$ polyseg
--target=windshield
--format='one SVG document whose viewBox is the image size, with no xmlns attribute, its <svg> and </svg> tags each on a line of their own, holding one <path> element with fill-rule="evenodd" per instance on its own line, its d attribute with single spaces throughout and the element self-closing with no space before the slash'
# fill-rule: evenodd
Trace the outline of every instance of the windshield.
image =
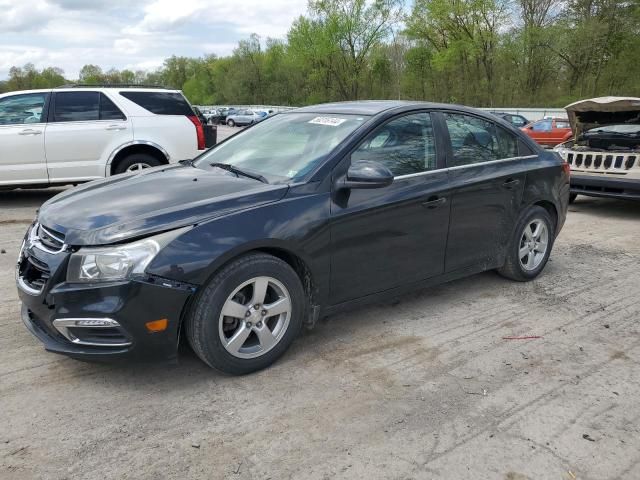
<svg viewBox="0 0 640 480">
<path fill-rule="evenodd" d="M 233 137 L 199 157 L 195 163 L 196 167 L 204 169 L 216 168 L 210 165 L 218 163 L 228 164 L 244 170 L 262 175 L 271 183 L 285 182 L 298 180 L 318 166 L 337 145 L 370 117 L 359 115 L 301 113 L 286 113 L 268 118 L 247 130 L 239 133 Z"/>
</svg>

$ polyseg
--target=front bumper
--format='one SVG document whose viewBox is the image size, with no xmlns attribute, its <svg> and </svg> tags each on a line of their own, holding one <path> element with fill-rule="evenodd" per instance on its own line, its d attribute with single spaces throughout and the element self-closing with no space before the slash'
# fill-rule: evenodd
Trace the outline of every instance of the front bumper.
<svg viewBox="0 0 640 480">
<path fill-rule="evenodd" d="M 578 174 L 572 172 L 570 180 L 571 184 L 571 193 L 597 197 L 604 197 L 633 200 L 640 200 L 640 179 L 624 178 L 625 176 L 592 174 Z"/>
<path fill-rule="evenodd" d="M 19 287 L 18 291 L 22 304 L 22 319 L 29 331 L 39 339 L 48 351 L 86 360 L 104 361 L 119 359 L 145 360 L 176 360 L 181 317 L 192 293 L 192 287 L 173 283 L 159 278 L 152 281 L 130 281 L 97 286 L 83 286 L 60 284 L 39 295 L 32 295 Z M 113 345 L 104 344 L 92 345 L 75 343 L 54 327 L 53 322 L 58 319 L 112 319 L 119 324 L 118 331 L 127 341 L 115 341 Z M 144 323 L 167 318 L 167 328 L 163 331 L 151 333 L 147 329 Z"/>
</svg>

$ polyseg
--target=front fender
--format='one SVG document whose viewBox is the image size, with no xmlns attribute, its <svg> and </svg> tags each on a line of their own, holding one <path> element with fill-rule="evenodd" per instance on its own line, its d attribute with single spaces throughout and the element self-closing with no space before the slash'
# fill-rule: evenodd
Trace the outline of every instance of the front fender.
<svg viewBox="0 0 640 480">
<path fill-rule="evenodd" d="M 148 273 L 181 282 L 202 285 L 225 264 L 246 252 L 263 249 L 277 249 L 296 256 L 306 264 L 319 291 L 326 292 L 329 279 L 330 242 L 329 219 L 329 193 L 322 193 L 299 197 L 285 198 L 281 201 L 234 213 L 199 224 L 173 241 L 156 256 L 147 269 Z"/>
</svg>

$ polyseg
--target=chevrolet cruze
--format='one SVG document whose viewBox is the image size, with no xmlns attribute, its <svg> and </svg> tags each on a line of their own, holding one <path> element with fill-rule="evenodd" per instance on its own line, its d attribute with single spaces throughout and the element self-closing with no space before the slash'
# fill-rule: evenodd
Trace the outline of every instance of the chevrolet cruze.
<svg viewBox="0 0 640 480">
<path fill-rule="evenodd" d="M 496 117 L 463 107 L 429 103 L 374 101 L 317 105 L 279 114 L 237 134 L 192 161 L 123 174 L 67 190 L 43 204 L 25 237 L 15 274 L 25 326 L 51 351 L 82 359 L 175 358 L 183 335 L 203 362 L 226 373 L 242 374 L 266 367 L 284 353 L 304 326 L 311 327 L 317 319 L 363 302 L 378 301 L 412 290 L 492 269 L 515 281 L 533 280 L 542 272 L 565 220 L 569 193 L 569 169 L 556 153 L 543 150 L 521 132 Z"/>
</svg>

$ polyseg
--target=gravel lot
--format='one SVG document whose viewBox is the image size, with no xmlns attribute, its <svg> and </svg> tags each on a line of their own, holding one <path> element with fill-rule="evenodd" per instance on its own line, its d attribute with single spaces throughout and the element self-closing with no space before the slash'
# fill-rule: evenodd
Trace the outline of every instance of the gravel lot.
<svg viewBox="0 0 640 480">
<path fill-rule="evenodd" d="M 0 280 L 0 479 L 219 479 L 324 479 L 328 478 L 449 479 L 640 479 L 640 297 L 640 204 L 581 198 L 574 204 L 545 273 L 535 282 L 517 285 L 489 272 L 403 297 L 397 302 L 368 307 L 330 318 L 299 339 L 281 361 L 266 371 L 239 378 L 224 377 L 208 369 L 186 348 L 178 365 L 99 365 L 83 363 L 45 352 L 21 324 L 12 272 L 20 240 L 38 205 L 56 190 L 0 192 Z M 540 335 L 540 340 L 503 340 L 512 335 Z"/>
</svg>

